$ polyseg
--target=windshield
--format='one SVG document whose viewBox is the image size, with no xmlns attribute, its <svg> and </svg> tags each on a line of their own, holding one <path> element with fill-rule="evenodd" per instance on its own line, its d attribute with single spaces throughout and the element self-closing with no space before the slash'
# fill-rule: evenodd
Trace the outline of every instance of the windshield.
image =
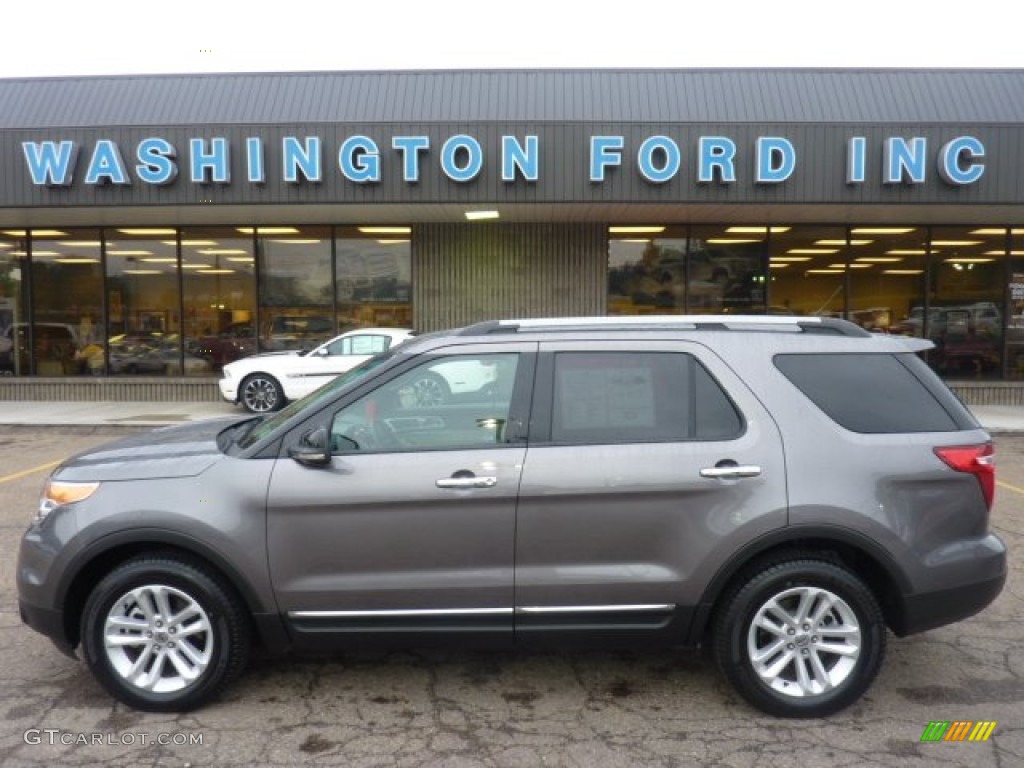
<svg viewBox="0 0 1024 768">
<path fill-rule="evenodd" d="M 361 378 L 370 371 L 380 367 L 394 358 L 394 351 L 375 356 L 354 367 L 305 397 L 291 403 L 281 411 L 253 423 L 249 429 L 237 441 L 238 446 L 243 449 L 254 445 L 269 435 L 299 412 L 308 409 L 315 409 L 322 403 L 333 398 L 336 394 Z"/>
</svg>

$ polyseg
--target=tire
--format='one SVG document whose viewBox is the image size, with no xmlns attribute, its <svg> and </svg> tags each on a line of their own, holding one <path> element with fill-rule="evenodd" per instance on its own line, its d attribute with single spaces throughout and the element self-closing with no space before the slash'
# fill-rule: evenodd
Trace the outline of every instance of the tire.
<svg viewBox="0 0 1024 768">
<path fill-rule="evenodd" d="M 151 555 L 128 561 L 105 576 L 90 593 L 83 610 L 81 633 L 83 654 L 92 674 L 111 695 L 135 709 L 157 712 L 180 712 L 194 709 L 214 698 L 246 667 L 250 646 L 250 631 L 246 610 L 231 590 L 201 564 L 173 555 Z"/>
<path fill-rule="evenodd" d="M 868 689 L 878 673 L 885 653 L 886 626 L 876 598 L 860 579 L 839 564 L 812 559 L 795 559 L 774 563 L 752 575 L 726 595 L 714 622 L 713 653 L 720 669 L 744 699 L 758 709 L 775 716 L 799 718 L 824 717 L 852 704 Z"/>
<path fill-rule="evenodd" d="M 417 377 L 408 385 L 414 399 L 414 407 L 432 407 L 445 404 L 449 399 L 451 395 L 450 389 L 445 379 L 439 375 L 428 372 Z"/>
<path fill-rule="evenodd" d="M 263 414 L 278 410 L 286 403 L 283 390 L 275 377 L 261 373 L 254 373 L 244 378 L 239 389 L 239 399 L 244 408 L 251 413 Z"/>
</svg>

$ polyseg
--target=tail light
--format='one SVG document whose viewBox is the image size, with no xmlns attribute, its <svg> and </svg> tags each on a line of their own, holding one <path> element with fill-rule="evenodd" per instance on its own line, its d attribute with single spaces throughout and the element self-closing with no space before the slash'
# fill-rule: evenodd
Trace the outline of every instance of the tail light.
<svg viewBox="0 0 1024 768">
<path fill-rule="evenodd" d="M 987 507 L 991 509 L 994 497 L 995 483 L 995 452 L 992 442 L 982 444 L 963 446 L 954 446 L 933 448 L 934 452 L 943 462 L 956 471 L 973 474 L 979 481 Z"/>
</svg>

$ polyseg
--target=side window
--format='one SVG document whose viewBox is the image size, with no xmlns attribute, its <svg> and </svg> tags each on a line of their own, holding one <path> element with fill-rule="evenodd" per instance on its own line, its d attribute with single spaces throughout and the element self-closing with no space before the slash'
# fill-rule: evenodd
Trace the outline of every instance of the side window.
<svg viewBox="0 0 1024 768">
<path fill-rule="evenodd" d="M 342 338 L 328 345 L 328 354 L 332 356 L 343 355 L 371 355 L 378 354 L 387 350 L 390 343 L 390 337 L 382 335 L 364 334 Z"/>
<path fill-rule="evenodd" d="M 558 443 L 608 443 L 729 439 L 737 436 L 743 431 L 743 423 L 732 402 L 714 379 L 695 358 L 688 354 L 652 352 L 566 352 L 555 355 L 552 421 L 552 441 Z"/>
<path fill-rule="evenodd" d="M 504 444 L 519 358 L 515 353 L 436 357 L 404 373 L 339 411 L 334 417 L 331 429 L 332 452 L 336 454 L 476 448 Z"/>
<path fill-rule="evenodd" d="M 835 422 L 849 430 L 860 433 L 903 433 L 958 430 L 965 423 L 969 426 L 973 420 L 967 415 L 957 413 L 965 409 L 957 403 L 941 403 L 919 370 L 926 365 L 913 355 L 876 354 L 781 354 L 775 356 L 775 365 L 798 389 Z"/>
</svg>

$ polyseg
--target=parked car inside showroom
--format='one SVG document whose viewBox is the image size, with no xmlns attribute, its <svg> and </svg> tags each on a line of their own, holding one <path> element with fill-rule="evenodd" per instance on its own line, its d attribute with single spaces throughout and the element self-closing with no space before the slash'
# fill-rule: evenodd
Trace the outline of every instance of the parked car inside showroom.
<svg viewBox="0 0 1024 768">
<path fill-rule="evenodd" d="M 412 330 L 397 328 L 364 328 L 344 333 L 308 351 L 272 352 L 248 356 L 225 365 L 219 385 L 222 396 L 231 403 L 239 403 L 247 410 L 254 413 L 267 413 L 283 407 L 287 402 L 297 400 L 373 356 L 386 351 L 412 337 Z"/>
</svg>

